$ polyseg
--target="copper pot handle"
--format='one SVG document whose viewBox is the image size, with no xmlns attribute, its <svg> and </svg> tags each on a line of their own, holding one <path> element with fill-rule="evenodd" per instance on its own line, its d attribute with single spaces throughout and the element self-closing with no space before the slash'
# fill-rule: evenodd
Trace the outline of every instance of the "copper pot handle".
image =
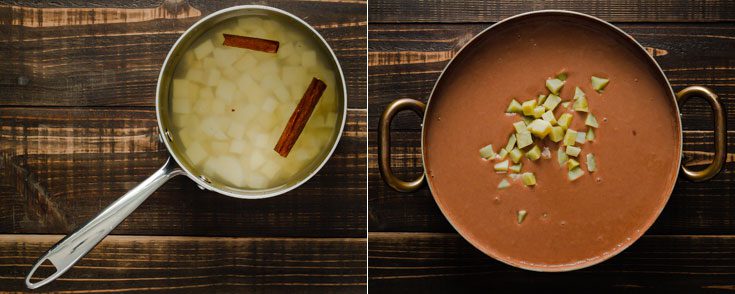
<svg viewBox="0 0 735 294">
<path fill-rule="evenodd" d="M 425 176 L 422 172 L 420 177 L 412 181 L 404 181 L 394 175 L 391 169 L 390 142 L 390 125 L 395 115 L 404 110 L 411 110 L 421 117 L 424 115 L 426 105 L 422 102 L 412 99 L 398 99 L 387 106 L 379 119 L 378 138 L 378 165 L 384 182 L 394 189 L 400 192 L 411 192 L 416 190 L 421 187 L 425 180 Z"/>
<path fill-rule="evenodd" d="M 700 86 L 690 86 L 680 91 L 676 94 L 677 102 L 681 109 L 689 98 L 696 97 L 704 98 L 710 105 L 712 109 L 714 117 L 714 130 L 715 154 L 712 163 L 702 170 L 695 171 L 689 169 L 682 164 L 682 171 L 689 180 L 696 182 L 704 181 L 710 179 L 720 172 L 725 161 L 726 157 L 726 120 L 725 111 L 717 95 L 708 88 Z"/>
</svg>

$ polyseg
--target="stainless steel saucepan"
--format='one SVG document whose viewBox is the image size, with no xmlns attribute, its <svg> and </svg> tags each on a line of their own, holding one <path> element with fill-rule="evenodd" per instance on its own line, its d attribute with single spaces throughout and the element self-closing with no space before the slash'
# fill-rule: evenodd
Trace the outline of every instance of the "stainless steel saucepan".
<svg viewBox="0 0 735 294">
<path fill-rule="evenodd" d="M 311 26 L 296 16 L 279 9 L 257 5 L 245 5 L 223 9 L 205 17 L 186 30 L 173 46 L 166 57 L 158 79 L 156 95 L 156 111 L 161 140 L 169 151 L 170 157 L 162 167 L 152 175 L 106 208 L 99 214 L 80 228 L 57 243 L 37 261 L 28 274 L 25 281 L 28 288 L 34 289 L 47 284 L 61 276 L 91 250 L 155 191 L 171 178 L 180 175 L 185 175 L 195 182 L 200 188 L 216 192 L 223 195 L 244 199 L 260 199 L 280 195 L 298 187 L 316 174 L 331 156 L 340 138 L 345 123 L 346 111 L 346 87 L 342 70 L 334 53 L 322 36 Z M 260 190 L 247 190 L 233 187 L 206 177 L 181 155 L 183 151 L 175 142 L 169 127 L 173 124 L 170 118 L 169 89 L 175 67 L 184 54 L 199 36 L 217 24 L 232 18 L 247 15 L 254 15 L 270 18 L 286 19 L 291 26 L 308 31 L 316 44 L 329 52 L 330 66 L 338 72 L 336 88 L 338 95 L 338 108 L 341 112 L 336 122 L 335 132 L 331 137 L 328 148 L 324 148 L 313 163 L 301 171 L 288 182 L 277 187 Z M 49 260 L 57 271 L 37 282 L 32 282 L 32 278 L 39 266 Z"/>
</svg>

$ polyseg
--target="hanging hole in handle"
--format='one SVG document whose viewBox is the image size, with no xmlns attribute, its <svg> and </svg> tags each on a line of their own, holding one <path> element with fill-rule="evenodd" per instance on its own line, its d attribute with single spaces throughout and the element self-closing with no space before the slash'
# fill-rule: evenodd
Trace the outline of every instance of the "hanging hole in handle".
<svg viewBox="0 0 735 294">
<path fill-rule="evenodd" d="M 31 271 L 27 275 L 25 280 L 26 286 L 30 289 L 36 289 L 45 285 L 53 281 L 57 278 L 63 274 L 63 272 L 59 271 L 57 266 L 52 262 L 50 258 L 44 257 L 36 262 L 36 264 L 32 267 Z M 33 278 L 37 273 L 41 277 L 47 277 L 45 278 Z M 40 281 L 34 282 L 31 280 L 37 280 L 41 279 Z"/>
<path fill-rule="evenodd" d="M 697 97 L 705 99 L 709 104 L 712 109 L 714 118 L 714 134 L 715 152 L 713 160 L 708 166 L 701 170 L 691 170 L 682 164 L 681 168 L 686 178 L 695 182 L 708 180 L 718 174 L 722 168 L 727 156 L 726 147 L 726 137 L 727 133 L 726 126 L 726 118 L 725 111 L 717 95 L 708 88 L 699 86 L 690 86 L 680 91 L 676 94 L 677 102 L 681 110 L 689 98 Z"/>
<path fill-rule="evenodd" d="M 390 135 L 390 124 L 397 113 L 406 110 L 412 110 L 422 118 L 425 110 L 425 103 L 412 99 L 399 99 L 388 105 L 381 116 L 379 121 L 378 136 L 378 164 L 383 180 L 392 188 L 400 192 L 411 192 L 416 190 L 421 187 L 425 180 L 425 175 L 423 171 L 419 177 L 411 181 L 406 181 L 399 178 L 394 174 L 391 168 Z"/>
</svg>

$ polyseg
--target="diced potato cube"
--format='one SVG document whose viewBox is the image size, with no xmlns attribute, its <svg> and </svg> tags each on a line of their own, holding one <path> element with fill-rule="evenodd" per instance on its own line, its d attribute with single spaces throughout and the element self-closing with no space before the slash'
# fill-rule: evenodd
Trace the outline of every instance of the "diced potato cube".
<svg viewBox="0 0 735 294">
<path fill-rule="evenodd" d="M 506 111 L 508 113 L 517 113 L 522 114 L 523 112 L 522 105 L 515 99 L 513 99 L 509 105 Z"/>
<path fill-rule="evenodd" d="M 588 113 L 585 123 L 586 125 L 591 127 L 598 128 L 599 126 L 598 122 L 597 122 L 596 118 L 592 113 Z"/>
<path fill-rule="evenodd" d="M 576 99 L 573 104 L 573 108 L 575 111 L 584 112 L 589 112 L 589 108 L 588 103 L 586 97 L 581 97 L 577 99 Z"/>
<path fill-rule="evenodd" d="M 557 124 L 565 130 L 569 128 L 571 125 L 573 118 L 572 114 L 568 113 L 563 113 L 559 118 L 557 121 Z"/>
<path fill-rule="evenodd" d="M 260 170 L 263 175 L 270 180 L 273 180 L 277 174 L 281 169 L 281 165 L 275 164 L 265 164 Z"/>
<path fill-rule="evenodd" d="M 533 140 L 532 136 L 530 132 L 525 132 L 516 134 L 518 148 L 524 148 L 532 144 L 533 144 Z"/>
<path fill-rule="evenodd" d="M 504 179 L 499 183 L 497 188 L 500 189 L 505 189 L 509 187 L 510 185 L 510 183 L 505 179 Z"/>
<path fill-rule="evenodd" d="M 205 75 L 206 75 L 205 80 L 206 78 L 206 85 L 214 87 L 215 86 L 217 86 L 221 79 L 221 75 L 220 71 L 216 68 L 212 68 L 207 71 Z"/>
<path fill-rule="evenodd" d="M 233 63 L 237 61 L 242 52 L 236 48 L 222 47 L 218 47 L 213 50 L 213 56 L 218 67 L 219 67 L 223 70 L 228 69 L 226 68 L 231 68 Z"/>
<path fill-rule="evenodd" d="M 226 119 L 222 119 L 217 117 L 209 117 L 202 120 L 201 126 L 199 126 L 203 133 L 214 139 L 221 140 L 226 140 L 227 138 L 224 130 L 228 127 L 225 125 L 228 121 Z"/>
<path fill-rule="evenodd" d="M 261 17 L 251 16 L 247 16 L 249 17 L 244 17 L 238 18 L 237 23 L 238 21 L 238 26 L 244 30 L 248 31 L 252 31 L 262 27 L 263 23 L 263 19 Z"/>
<path fill-rule="evenodd" d="M 194 141 L 187 145 L 185 152 L 186 156 L 193 165 L 198 165 L 205 159 L 210 155 L 207 152 L 198 141 Z"/>
<path fill-rule="evenodd" d="M 291 42 L 287 42 L 285 43 L 281 43 L 278 50 L 277 55 L 279 59 L 284 59 L 290 56 L 295 53 L 295 49 L 292 43 Z"/>
<path fill-rule="evenodd" d="M 564 135 L 564 131 L 562 127 L 558 126 L 554 126 L 549 134 L 549 138 L 554 142 L 559 142 L 563 139 Z"/>
<path fill-rule="evenodd" d="M 584 132 L 577 132 L 576 138 L 575 141 L 580 144 L 584 144 L 586 141 L 586 133 Z"/>
<path fill-rule="evenodd" d="M 310 79 L 307 73 L 306 69 L 300 66 L 283 66 L 281 75 L 283 83 L 288 86 L 295 85 L 304 85 L 304 90 L 308 84 Z M 299 95 L 303 93 L 303 90 L 301 90 L 299 94 Z"/>
<path fill-rule="evenodd" d="M 557 122 L 554 113 L 550 110 L 546 112 L 540 117 L 544 120 L 549 122 L 552 126 L 557 124 Z"/>
<path fill-rule="evenodd" d="M 259 72 L 262 76 L 269 74 L 278 74 L 279 70 L 279 66 L 277 61 L 276 60 L 268 59 L 269 60 L 264 60 L 259 64 L 258 64 L 257 68 Z"/>
<path fill-rule="evenodd" d="M 267 113 L 271 113 L 275 110 L 279 103 L 278 102 L 275 97 L 269 97 L 265 99 L 262 106 L 262 110 Z"/>
<path fill-rule="evenodd" d="M 536 118 L 540 118 L 546 110 L 543 106 L 536 106 L 533 111 L 533 117 Z"/>
<path fill-rule="evenodd" d="M 260 151 L 256 149 L 251 153 L 250 154 L 249 167 L 253 170 L 255 170 L 261 167 L 266 162 L 266 158 L 264 154 Z"/>
<path fill-rule="evenodd" d="M 302 65 L 305 67 L 311 67 L 315 66 L 317 62 L 316 53 L 315 51 L 311 50 L 307 50 L 302 53 Z"/>
<path fill-rule="evenodd" d="M 571 103 L 570 101 L 564 101 L 566 102 L 562 102 L 561 104 L 563 108 L 568 109 Z"/>
<path fill-rule="evenodd" d="M 522 157 L 523 155 L 523 154 L 518 148 L 514 148 L 510 151 L 509 152 L 509 156 L 511 160 L 515 163 L 518 163 Z"/>
<path fill-rule="evenodd" d="M 522 163 L 518 163 L 518 164 L 513 165 L 509 167 L 509 171 L 512 172 L 516 173 L 520 173 L 520 172 L 522 168 Z"/>
<path fill-rule="evenodd" d="M 481 158 L 488 159 L 492 158 L 496 156 L 496 153 L 494 152 L 492 144 L 486 145 L 488 146 L 483 147 L 479 150 Z"/>
<path fill-rule="evenodd" d="M 513 134 L 512 133 L 509 137 L 507 144 L 505 148 L 505 149 L 509 151 L 513 149 L 516 144 L 516 136 Z"/>
<path fill-rule="evenodd" d="M 508 151 L 505 149 L 501 149 L 496 156 L 496 159 L 499 160 L 504 160 L 508 154 Z"/>
<path fill-rule="evenodd" d="M 523 173 L 521 177 L 523 184 L 527 186 L 535 186 L 536 184 L 536 179 L 534 174 L 530 172 L 525 172 L 527 173 Z"/>
<path fill-rule="evenodd" d="M 243 54 L 243 56 L 238 60 L 234 63 L 234 68 L 241 72 L 247 72 L 249 71 L 257 66 L 257 59 L 250 54 Z M 280 48 L 279 51 L 280 53 Z"/>
<path fill-rule="evenodd" d="M 587 131 L 586 135 L 586 139 L 589 141 L 590 141 L 594 140 L 596 136 L 593 128 L 589 128 Z"/>
<path fill-rule="evenodd" d="M 565 165 L 569 158 L 567 154 L 565 153 L 564 146 L 560 146 L 557 152 L 557 160 L 560 166 Z"/>
<path fill-rule="evenodd" d="M 572 146 L 575 144 L 576 140 L 577 133 L 576 131 L 568 128 L 563 139 L 563 144 L 566 146 Z"/>
<path fill-rule="evenodd" d="M 513 123 L 514 130 L 518 133 L 525 132 L 527 131 L 527 126 L 524 121 L 520 121 Z"/>
<path fill-rule="evenodd" d="M 547 121 L 539 119 L 536 119 L 527 127 L 529 132 L 531 133 L 537 137 L 542 139 L 546 137 L 551 131 L 552 129 L 552 125 Z"/>
<path fill-rule="evenodd" d="M 246 130 L 244 125 L 236 122 L 232 122 L 234 123 L 231 123 L 227 131 L 227 135 L 231 138 L 235 139 L 239 139 L 243 138 L 245 134 L 245 130 Z"/>
<path fill-rule="evenodd" d="M 525 219 L 527 215 L 527 211 L 525 210 L 519 210 L 517 213 L 517 222 L 518 224 L 522 224 L 522 223 Z M 535 181 L 534 183 L 535 186 Z M 535 178 L 533 179 L 535 180 Z M 525 182 L 524 183 L 525 185 Z"/>
<path fill-rule="evenodd" d="M 277 99 L 282 103 L 286 103 L 291 101 L 292 99 L 289 92 L 283 85 L 280 85 L 273 88 L 273 92 Z M 322 102 L 324 101 L 319 101 Z"/>
<path fill-rule="evenodd" d="M 522 110 L 524 115 L 529 116 L 533 116 L 534 112 L 534 107 L 535 109 L 537 105 L 537 101 L 532 99 L 533 100 L 529 100 L 522 103 Z"/>
<path fill-rule="evenodd" d="M 217 100 L 231 101 L 234 97 L 235 92 L 237 88 L 236 88 L 235 84 L 227 80 L 221 80 L 217 86 L 216 85 L 215 95 Z"/>
<path fill-rule="evenodd" d="M 592 76 L 591 78 L 592 88 L 598 92 L 602 92 L 604 88 L 608 85 L 609 81 L 608 79 Z"/>
<path fill-rule="evenodd" d="M 193 51 L 197 59 L 201 60 L 202 59 L 208 56 L 214 50 L 214 46 L 210 40 L 206 39 L 202 43 L 196 46 Z"/>
<path fill-rule="evenodd" d="M 205 74 L 205 72 L 201 69 L 200 69 L 193 68 L 188 70 L 185 76 L 185 79 L 190 80 L 188 81 L 195 82 L 201 84 L 207 84 L 208 78 Z"/>
<path fill-rule="evenodd" d="M 565 82 L 559 79 L 554 78 L 556 79 L 547 79 L 546 82 L 546 86 L 549 91 L 554 94 L 558 94 L 560 89 L 562 88 Z"/>
<path fill-rule="evenodd" d="M 254 88 L 261 88 L 249 74 L 241 74 L 238 79 L 237 81 L 237 85 L 240 90 L 246 93 L 250 91 Z"/>
<path fill-rule="evenodd" d="M 581 148 L 574 146 L 567 146 L 566 149 L 566 154 L 570 156 L 576 157 L 580 154 L 581 150 Z"/>
<path fill-rule="evenodd" d="M 539 95 L 537 99 L 537 105 L 543 105 L 546 99 L 547 99 L 547 95 L 542 95 L 544 94 L 540 95 Z"/>
<path fill-rule="evenodd" d="M 572 158 L 571 158 L 567 160 L 567 167 L 569 171 L 570 171 L 579 166 L 580 165 L 578 161 Z"/>
<path fill-rule="evenodd" d="M 547 110 L 552 111 L 558 106 L 562 99 L 558 96 L 553 94 L 549 94 L 547 98 L 543 105 L 543 107 Z"/>
<path fill-rule="evenodd" d="M 223 154 L 227 152 L 229 148 L 229 144 L 225 141 L 210 141 L 210 147 L 211 153 L 216 155 L 219 154 Z"/>
<path fill-rule="evenodd" d="M 586 156 L 587 164 L 587 168 L 589 172 L 594 172 L 597 170 L 596 167 L 596 163 L 594 155 L 592 153 L 588 153 Z"/>
<path fill-rule="evenodd" d="M 584 171 L 579 167 L 577 167 L 572 170 L 568 171 L 568 178 L 570 181 L 574 181 L 584 175 Z"/>
<path fill-rule="evenodd" d="M 494 165 L 494 170 L 499 173 L 503 173 L 507 172 L 509 165 L 508 159 L 498 163 Z"/>
<path fill-rule="evenodd" d="M 526 152 L 525 156 L 531 160 L 533 161 L 538 160 L 541 156 L 541 151 L 538 145 L 534 145 L 530 150 Z"/>
<path fill-rule="evenodd" d="M 575 94 L 573 99 L 576 100 L 580 98 L 581 97 L 586 97 L 586 95 L 579 87 L 575 87 Z"/>
<path fill-rule="evenodd" d="M 246 140 L 232 140 L 229 147 L 228 151 L 232 153 L 239 154 L 244 154 L 247 150 L 251 149 L 250 148 Z"/>
</svg>

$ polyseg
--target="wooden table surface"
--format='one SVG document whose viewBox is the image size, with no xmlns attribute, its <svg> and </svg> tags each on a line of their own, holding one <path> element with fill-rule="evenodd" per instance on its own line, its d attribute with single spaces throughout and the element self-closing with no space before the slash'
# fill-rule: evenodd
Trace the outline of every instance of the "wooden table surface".
<svg viewBox="0 0 735 294">
<path fill-rule="evenodd" d="M 156 79 L 166 54 L 181 33 L 200 18 L 219 9 L 250 2 L 153 0 L 119 1 L 82 1 L 63 0 L 44 3 L 18 3 L 8 0 L 0 5 L 0 192 L 0 291 L 24 291 L 23 279 L 33 262 L 61 237 L 75 229 L 159 168 L 168 155 L 159 139 L 154 107 Z M 366 142 L 367 138 L 366 85 L 366 1 L 301 1 L 277 0 L 256 2 L 288 10 L 316 27 L 332 46 L 340 60 L 348 82 L 348 121 L 340 144 L 326 166 L 313 179 L 293 192 L 275 198 L 253 201 L 241 200 L 199 190 L 191 180 L 179 177 L 164 185 L 92 252 L 64 276 L 41 291 L 99 292 L 166 291 L 238 292 L 249 291 L 304 292 L 364 292 L 366 287 Z"/>
<path fill-rule="evenodd" d="M 399 98 L 411 98 L 425 101 L 442 68 L 470 38 L 494 22 L 519 13 L 541 9 L 568 9 L 586 13 L 611 21 L 641 42 L 661 65 L 676 91 L 693 84 L 712 87 L 726 105 L 728 116 L 728 149 L 735 152 L 735 6 L 732 1 L 635 1 L 532 1 L 429 1 L 415 2 L 383 0 L 371 0 L 369 4 L 369 95 L 368 99 L 369 121 L 368 205 L 369 215 L 369 290 L 377 292 L 446 292 L 451 290 L 475 288 L 488 289 L 498 288 L 517 292 L 534 288 L 569 290 L 586 289 L 590 292 L 630 290 L 735 290 L 735 154 L 729 152 L 724 170 L 709 182 L 695 183 L 680 179 L 663 213 L 643 238 L 619 255 L 599 265 L 575 272 L 551 274 L 518 270 L 487 257 L 460 237 L 441 214 L 426 187 L 412 193 L 397 193 L 383 183 L 377 168 L 376 128 L 379 116 L 388 103 Z M 687 166 L 704 166 L 713 156 L 712 118 L 707 102 L 692 100 L 683 109 L 685 162 Z M 393 123 L 393 145 L 394 171 L 408 179 L 421 173 L 420 142 L 420 120 L 410 112 L 399 115 Z"/>
</svg>

